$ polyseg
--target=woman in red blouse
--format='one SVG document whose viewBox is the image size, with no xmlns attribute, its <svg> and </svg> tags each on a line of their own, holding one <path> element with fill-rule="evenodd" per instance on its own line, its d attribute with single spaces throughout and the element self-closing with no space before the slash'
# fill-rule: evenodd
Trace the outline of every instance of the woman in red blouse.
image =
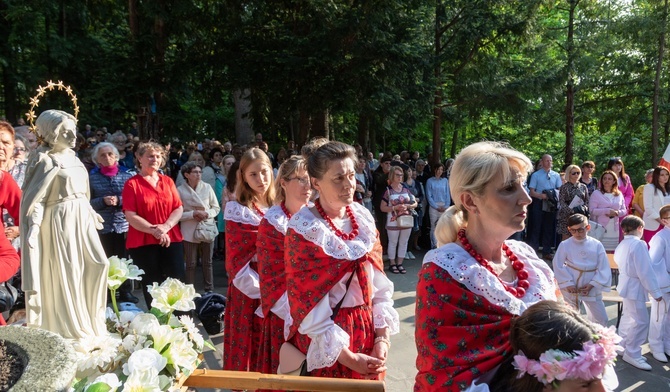
<svg viewBox="0 0 670 392">
<path fill-rule="evenodd" d="M 299 156 L 293 156 L 281 164 L 277 176 L 275 206 L 270 208 L 261 222 L 257 239 L 258 259 L 258 269 L 260 280 L 261 303 L 263 314 L 263 331 L 259 355 L 257 370 L 263 373 L 276 374 L 279 363 L 279 350 L 284 341 L 284 326 L 290 312 L 286 290 L 285 271 L 285 251 L 284 240 L 290 218 L 309 202 L 311 192 L 310 179 L 306 169 L 304 159 Z"/>
<path fill-rule="evenodd" d="M 136 265 L 145 271 L 142 281 L 143 291 L 147 307 L 151 307 L 152 298 L 146 289 L 154 282 L 160 283 L 169 277 L 183 280 L 184 272 L 184 256 L 183 239 L 178 225 L 183 209 L 180 197 L 173 181 L 169 176 L 163 175 L 159 171 L 165 161 L 165 150 L 160 144 L 153 142 L 139 143 L 136 154 L 140 172 L 126 182 L 122 194 L 122 205 L 129 227 L 126 244 L 130 256 Z"/>
<path fill-rule="evenodd" d="M 242 156 L 237 174 L 236 200 L 226 203 L 224 216 L 226 223 L 226 259 L 225 264 L 228 277 L 227 306 L 224 317 L 223 370 L 256 371 L 261 332 L 262 318 L 255 314 L 260 304 L 261 293 L 259 283 L 256 240 L 258 232 L 258 227 L 268 208 L 272 205 L 275 193 L 272 166 L 268 156 L 259 148 L 251 148 Z"/>
</svg>

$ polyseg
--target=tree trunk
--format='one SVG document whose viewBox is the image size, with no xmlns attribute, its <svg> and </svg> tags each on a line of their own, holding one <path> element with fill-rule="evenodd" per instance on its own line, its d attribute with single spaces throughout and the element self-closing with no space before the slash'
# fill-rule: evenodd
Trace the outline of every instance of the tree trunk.
<svg viewBox="0 0 670 392">
<path fill-rule="evenodd" d="M 361 113 L 359 116 L 358 127 L 358 144 L 360 144 L 364 152 L 372 151 L 371 149 L 369 136 L 370 128 L 370 122 L 368 114 Z"/>
<path fill-rule="evenodd" d="M 457 153 L 458 139 L 459 141 L 458 135 L 458 131 L 457 127 L 454 127 L 452 134 L 452 141 L 451 145 L 450 156 L 448 156 L 454 159 Z"/>
<path fill-rule="evenodd" d="M 233 98 L 235 110 L 235 132 L 236 138 L 235 142 L 241 145 L 247 144 L 254 140 L 254 134 L 250 114 L 251 111 L 250 90 L 245 89 L 243 90 L 237 90 L 233 92 Z"/>
<path fill-rule="evenodd" d="M 311 116 L 311 132 L 314 137 L 324 137 L 330 140 L 328 118 L 329 113 L 328 109 L 325 109 Z"/>
<path fill-rule="evenodd" d="M 310 118 L 308 114 L 302 109 L 299 114 L 298 135 L 297 145 L 301 146 L 308 142 L 310 137 Z"/>
<path fill-rule="evenodd" d="M 442 106 L 443 92 L 441 88 L 441 81 L 442 75 L 440 61 L 438 60 L 441 50 L 441 36 L 440 32 L 441 28 L 440 19 L 440 13 L 443 11 L 440 4 L 436 5 L 435 22 L 435 37 L 434 35 L 435 57 L 434 72 L 436 87 L 434 98 L 433 114 L 432 141 L 432 154 L 433 160 L 440 161 L 441 159 L 441 145 L 442 111 Z"/>
<path fill-rule="evenodd" d="M 668 0 L 665 0 L 662 18 L 662 27 L 660 36 L 654 84 L 652 118 L 652 147 L 651 166 L 654 167 L 658 164 L 659 158 L 659 153 L 658 149 L 659 139 L 658 131 L 659 125 L 659 99 L 661 87 L 660 84 L 660 80 L 662 69 L 664 53 L 666 28 L 668 9 Z"/>
<path fill-rule="evenodd" d="M 566 95 L 566 107 L 565 111 L 566 115 L 565 142 L 565 164 L 572 164 L 574 156 L 574 68 L 574 16 L 576 7 L 579 1 L 577 0 L 570 0 L 567 41 L 566 45 L 567 55 L 567 72 Z"/>
</svg>

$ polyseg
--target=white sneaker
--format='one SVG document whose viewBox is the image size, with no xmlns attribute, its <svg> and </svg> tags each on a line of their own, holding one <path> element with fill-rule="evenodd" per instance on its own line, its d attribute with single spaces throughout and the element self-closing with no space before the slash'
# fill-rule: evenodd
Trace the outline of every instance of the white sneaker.
<svg viewBox="0 0 670 392">
<path fill-rule="evenodd" d="M 653 358 L 660 362 L 665 363 L 669 362 L 668 361 L 668 359 L 664 352 L 653 352 L 652 354 Z"/>
<path fill-rule="evenodd" d="M 411 252 L 407 252 L 406 257 L 411 260 L 414 260 L 415 258 L 415 257 Z"/>
<path fill-rule="evenodd" d="M 623 361 L 628 363 L 634 367 L 639 369 L 648 371 L 652 370 L 652 366 L 648 364 L 643 357 L 633 358 L 629 356 L 630 355 L 624 353 L 623 357 Z"/>
</svg>

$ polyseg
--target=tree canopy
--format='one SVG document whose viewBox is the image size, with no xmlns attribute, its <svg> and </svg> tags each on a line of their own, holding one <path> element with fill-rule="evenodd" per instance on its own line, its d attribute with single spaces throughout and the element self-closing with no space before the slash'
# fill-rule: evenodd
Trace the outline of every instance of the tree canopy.
<svg viewBox="0 0 670 392">
<path fill-rule="evenodd" d="M 522 1 L 444 0 L 328 0 L 276 1 L 254 0 L 170 0 L 86 1 L 0 0 L 1 114 L 13 122 L 26 112 L 37 87 L 49 80 L 60 80 L 73 87 L 81 105 L 80 123 L 125 130 L 136 118 L 143 124 L 143 137 L 192 139 L 204 137 L 235 140 L 236 115 L 250 119 L 254 132 L 263 132 L 273 150 L 291 139 L 301 143 L 313 136 L 323 135 L 378 151 L 416 150 L 443 159 L 458 152 L 464 146 L 479 139 L 506 140 L 535 160 L 545 153 L 553 154 L 557 165 L 594 159 L 602 169 L 609 156 L 622 156 L 638 184 L 645 169 L 655 164 L 669 142 L 669 84 L 665 36 L 667 28 L 667 1 L 541 0 Z M 53 107 L 69 108 L 67 98 L 53 93 L 40 102 L 40 110 Z M 236 113 L 235 95 L 251 104 L 250 113 Z"/>
</svg>

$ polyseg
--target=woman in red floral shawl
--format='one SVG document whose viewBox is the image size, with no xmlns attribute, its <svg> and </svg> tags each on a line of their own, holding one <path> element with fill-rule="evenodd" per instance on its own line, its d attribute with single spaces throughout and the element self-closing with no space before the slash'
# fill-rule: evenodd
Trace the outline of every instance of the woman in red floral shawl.
<svg viewBox="0 0 670 392">
<path fill-rule="evenodd" d="M 309 177 L 304 159 L 300 156 L 293 156 L 280 165 L 275 185 L 277 196 L 275 200 L 276 205 L 270 208 L 261 222 L 257 240 L 258 270 L 260 278 L 261 305 L 264 319 L 263 323 L 257 370 L 267 374 L 276 374 L 279 363 L 279 349 L 284 342 L 285 320 L 289 318 L 289 308 L 286 290 L 285 265 L 285 249 L 284 245 L 286 232 L 290 218 L 308 203 L 312 192 Z"/>
<path fill-rule="evenodd" d="M 226 205 L 224 218 L 227 222 L 226 245 L 226 271 L 228 276 L 227 307 L 224 317 L 223 370 L 254 371 L 258 361 L 258 349 L 260 341 L 262 318 L 255 314 L 260 305 L 260 294 L 256 240 L 259 225 L 268 208 L 272 205 L 275 192 L 271 162 L 265 153 L 257 148 L 251 148 L 242 156 L 237 174 L 236 201 L 230 201 Z"/>
<path fill-rule="evenodd" d="M 474 385 L 488 382 L 498 366 L 510 355 L 509 332 L 512 318 L 521 314 L 532 304 L 544 299 L 557 299 L 552 270 L 538 258 L 532 248 L 521 242 L 506 239 L 514 233 L 523 229 L 527 208 L 531 201 L 524 187 L 524 182 L 532 166 L 530 160 L 523 154 L 502 143 L 480 142 L 467 147 L 457 156 L 451 171 L 450 187 L 454 204 L 439 219 L 435 234 L 439 247 L 425 255 L 417 286 L 415 339 L 418 353 L 414 391 L 464 391 Z"/>
<path fill-rule="evenodd" d="M 378 379 L 385 370 L 385 363 L 390 345 L 389 336 L 399 331 L 399 317 L 393 306 L 393 283 L 384 275 L 380 244 L 373 217 L 365 207 L 353 201 L 356 186 L 355 171 L 355 150 L 346 144 L 330 141 L 315 149 L 308 158 L 308 170 L 314 189 L 320 193 L 312 208 L 303 208 L 293 216 L 289 223 L 286 240 L 287 257 L 286 264 L 287 287 L 292 321 L 287 338 L 306 355 L 307 369 L 313 376 L 364 379 Z M 339 302 L 341 306 L 333 317 Z"/>
</svg>

